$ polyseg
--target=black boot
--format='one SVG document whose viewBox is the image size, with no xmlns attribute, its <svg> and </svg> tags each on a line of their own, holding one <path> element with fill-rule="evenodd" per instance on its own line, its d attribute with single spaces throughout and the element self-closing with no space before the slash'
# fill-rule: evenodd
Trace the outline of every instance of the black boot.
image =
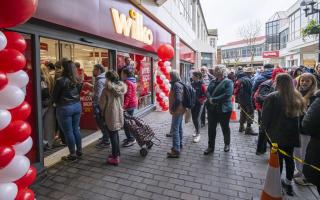
<svg viewBox="0 0 320 200">
<path fill-rule="evenodd" d="M 240 132 L 241 132 L 245 131 L 244 124 L 240 124 L 239 131 Z"/>
<path fill-rule="evenodd" d="M 255 133 L 252 128 L 251 126 L 247 126 L 246 131 L 245 129 L 245 134 L 248 135 L 258 135 L 258 133 Z"/>
</svg>

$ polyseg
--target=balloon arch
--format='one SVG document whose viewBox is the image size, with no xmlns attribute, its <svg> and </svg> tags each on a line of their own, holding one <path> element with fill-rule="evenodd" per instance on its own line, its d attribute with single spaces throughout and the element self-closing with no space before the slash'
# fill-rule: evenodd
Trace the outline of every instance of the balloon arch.
<svg viewBox="0 0 320 200">
<path fill-rule="evenodd" d="M 171 87 L 170 82 L 170 76 L 169 72 L 170 72 L 172 68 L 171 66 L 171 62 L 167 60 L 173 59 L 174 54 L 174 50 L 172 46 L 168 44 L 164 44 L 159 47 L 157 52 L 160 59 L 158 62 L 158 69 L 156 79 L 156 99 L 158 107 L 160 107 L 162 111 L 167 111 L 169 108 L 169 92 Z"/>
<path fill-rule="evenodd" d="M 25 155 L 31 150 L 33 143 L 31 136 L 31 126 L 26 121 L 31 112 L 31 107 L 25 100 L 25 88 L 29 81 L 27 73 L 23 70 L 26 64 L 26 59 L 23 54 L 27 46 L 23 36 L 18 33 L 1 30 L 4 28 L 10 28 L 25 23 L 34 13 L 37 7 L 38 0 L 6 0 L 1 2 L 0 11 L 0 200 L 31 200 L 35 199 L 34 192 L 27 188 L 36 180 L 36 169 L 30 165 L 30 161 Z"/>
</svg>

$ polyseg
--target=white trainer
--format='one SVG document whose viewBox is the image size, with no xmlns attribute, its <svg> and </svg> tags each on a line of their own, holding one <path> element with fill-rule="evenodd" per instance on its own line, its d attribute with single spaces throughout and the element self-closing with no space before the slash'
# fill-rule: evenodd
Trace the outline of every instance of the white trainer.
<svg viewBox="0 0 320 200">
<path fill-rule="evenodd" d="M 198 143 L 200 140 L 200 134 L 197 134 L 193 139 L 194 144 L 195 143 Z"/>
</svg>

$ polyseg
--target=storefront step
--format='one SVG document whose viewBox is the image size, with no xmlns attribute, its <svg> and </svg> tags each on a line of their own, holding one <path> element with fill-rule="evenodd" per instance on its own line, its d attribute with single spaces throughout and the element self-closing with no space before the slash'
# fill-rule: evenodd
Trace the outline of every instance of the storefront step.
<svg viewBox="0 0 320 200">
<path fill-rule="evenodd" d="M 68 148 L 66 147 L 44 158 L 44 166 L 47 168 L 61 161 L 61 157 L 66 156 L 69 154 Z M 100 130 L 89 135 L 82 139 L 82 144 L 83 148 L 93 143 L 98 140 L 101 136 L 102 134 Z"/>
</svg>

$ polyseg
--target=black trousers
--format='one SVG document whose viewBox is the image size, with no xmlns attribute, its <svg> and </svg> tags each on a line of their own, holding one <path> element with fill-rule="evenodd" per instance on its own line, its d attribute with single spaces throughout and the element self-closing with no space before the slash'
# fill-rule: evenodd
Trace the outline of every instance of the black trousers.
<svg viewBox="0 0 320 200">
<path fill-rule="evenodd" d="M 112 155 L 115 156 L 120 156 L 120 151 L 119 136 L 118 131 L 110 131 L 108 128 L 108 132 L 110 133 L 110 138 L 112 149 Z"/>
<path fill-rule="evenodd" d="M 219 122 L 223 133 L 225 146 L 226 145 L 230 145 L 230 128 L 229 124 L 230 120 L 231 112 L 224 113 L 220 113 L 214 112 L 208 110 L 208 143 L 209 147 L 214 149 L 215 145 L 216 133 L 217 125 Z"/>
<path fill-rule="evenodd" d="M 198 103 L 191 109 L 192 119 L 197 135 L 198 134 L 201 132 L 199 130 L 201 126 L 201 118 L 204 106 L 203 104 Z"/>
<path fill-rule="evenodd" d="M 201 114 L 201 124 L 204 125 L 205 125 L 206 121 L 206 109 L 203 109 L 203 112 Z"/>
<path fill-rule="evenodd" d="M 261 127 L 262 123 L 262 115 L 261 111 L 258 111 L 258 116 L 259 126 L 260 124 L 259 129 L 259 131 L 257 147 L 257 152 L 264 153 L 266 152 L 267 146 L 267 138 L 264 130 L 262 126 Z"/>
<path fill-rule="evenodd" d="M 279 152 L 279 157 L 280 171 L 282 174 L 283 166 L 283 161 L 285 161 L 286 169 L 286 178 L 291 181 L 293 178 L 294 174 L 295 164 L 293 158 L 292 159 L 293 155 L 294 147 L 283 147 L 279 146 L 279 148 L 286 152 L 291 157 L 288 157 L 280 153 Z"/>
</svg>

